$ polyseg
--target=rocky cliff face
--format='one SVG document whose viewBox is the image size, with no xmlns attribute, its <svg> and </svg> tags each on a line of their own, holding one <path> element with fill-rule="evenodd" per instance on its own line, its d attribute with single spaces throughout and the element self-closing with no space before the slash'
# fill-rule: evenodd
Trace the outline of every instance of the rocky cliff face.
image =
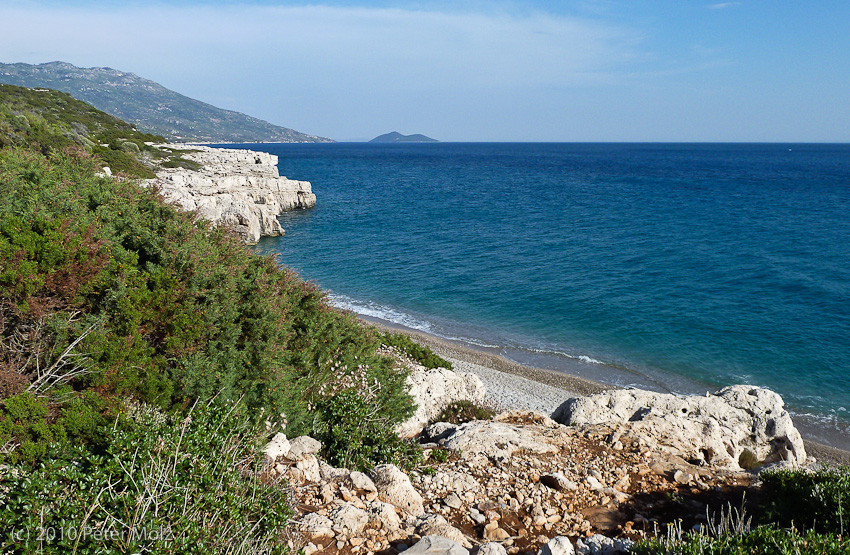
<svg viewBox="0 0 850 555">
<path fill-rule="evenodd" d="M 186 153 L 183 157 L 203 165 L 199 170 L 161 168 L 148 184 L 159 187 L 164 197 L 184 210 L 197 211 L 199 216 L 215 224 L 230 227 L 248 244 L 256 243 L 261 236 L 278 236 L 284 233 L 277 219 L 278 215 L 285 211 L 313 207 L 316 201 L 309 182 L 292 180 L 279 176 L 277 166 L 277 156 L 255 151 L 192 146 L 194 152 Z M 163 145 L 167 148 L 186 149 L 186 145 Z"/>
</svg>

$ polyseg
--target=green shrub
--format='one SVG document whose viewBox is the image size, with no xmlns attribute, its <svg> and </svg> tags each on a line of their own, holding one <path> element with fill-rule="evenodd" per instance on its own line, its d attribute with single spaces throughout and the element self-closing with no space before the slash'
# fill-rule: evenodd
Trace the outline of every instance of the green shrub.
<svg viewBox="0 0 850 555">
<path fill-rule="evenodd" d="M 716 539 L 696 534 L 686 534 L 681 539 L 640 541 L 629 552 L 637 555 L 846 555 L 850 550 L 850 541 L 839 536 L 819 534 L 813 531 L 802 533 L 794 529 L 787 529 L 768 527 L 760 527 L 748 533 L 740 535 L 725 535 Z"/>
<path fill-rule="evenodd" d="M 102 161 L 115 172 L 145 178 L 153 177 L 153 171 L 140 161 L 141 151 L 153 151 L 145 142 L 165 142 L 162 137 L 139 132 L 132 126 L 62 92 L 49 90 L 34 90 L 23 87 L 0 84 L 0 146 L 12 145 L 34 147 L 44 154 L 57 154 L 70 147 L 83 148 L 102 157 Z M 103 148 L 100 144 L 108 144 L 111 148 Z"/>
<path fill-rule="evenodd" d="M 187 159 L 176 155 L 161 163 L 161 167 L 168 168 L 183 168 L 192 170 L 196 170 L 202 167 L 202 165 L 196 162 Z"/>
<path fill-rule="evenodd" d="M 51 444 L 63 445 L 66 441 L 65 429 L 60 425 L 48 424 L 47 419 L 49 412 L 49 406 L 30 392 L 24 392 L 4 400 L 0 409 L 0 446 L 7 445 L 7 460 L 12 463 L 22 462 L 30 463 L 46 455 L 51 450 L 56 448 Z"/>
<path fill-rule="evenodd" d="M 402 440 L 394 431 L 394 421 L 380 414 L 376 401 L 381 394 L 382 384 L 376 381 L 370 383 L 362 370 L 352 376 L 341 376 L 336 380 L 326 382 L 316 401 L 312 435 L 322 440 L 328 462 L 339 467 L 361 470 L 367 470 L 377 464 L 391 463 L 406 469 L 413 468 L 421 459 L 421 452 L 412 440 Z"/>
<path fill-rule="evenodd" d="M 395 368 L 391 359 L 378 355 L 379 339 L 354 318 L 329 307 L 326 294 L 268 258 L 251 254 L 229 234 L 164 204 L 155 192 L 133 184 L 96 177 L 95 160 L 80 153 L 60 153 L 49 158 L 24 150 L 0 150 L 0 297 L 4 337 L 25 335 L 31 339 L 18 354 L 0 352 L 0 379 L 4 365 L 17 368 L 30 383 L 36 378 L 36 360 L 43 368 L 63 358 L 85 363 L 79 374 L 56 385 L 68 385 L 75 391 L 97 390 L 108 398 L 133 397 L 169 410 L 181 410 L 196 400 L 219 396 L 228 401 L 240 397 L 258 418 L 288 421 L 288 434 L 336 434 L 330 448 L 343 459 L 360 446 L 369 452 L 363 460 L 390 460 L 396 447 L 389 431 L 413 411 L 405 386 L 406 370 Z M 356 375 L 370 384 L 380 384 L 370 401 L 374 428 L 362 442 L 356 435 L 333 432 L 335 405 L 322 402 L 341 390 L 324 386 Z M 42 330 L 36 340 L 30 329 Z"/>
<path fill-rule="evenodd" d="M 450 456 L 450 452 L 445 449 L 438 448 L 432 450 L 430 454 L 430 458 L 434 460 L 435 462 L 440 463 L 445 463 L 449 460 Z"/>
<path fill-rule="evenodd" d="M 427 368 L 442 368 L 453 369 L 452 365 L 448 361 L 437 355 L 428 347 L 419 344 L 405 334 L 393 332 L 379 333 L 380 341 L 387 346 L 397 348 L 418 363 Z"/>
<path fill-rule="evenodd" d="M 477 405 L 467 400 L 459 400 L 451 403 L 441 411 L 434 421 L 437 422 L 449 422 L 455 424 L 461 424 L 476 420 L 490 420 L 496 413 L 491 409 Z"/>
<path fill-rule="evenodd" d="M 756 455 L 752 451 L 748 449 L 744 449 L 741 453 L 739 457 L 738 463 L 740 467 L 746 470 L 750 470 L 760 466 L 761 463 L 758 459 Z"/>
<path fill-rule="evenodd" d="M 257 474 L 262 462 L 257 449 L 256 436 L 241 406 L 217 401 L 190 411 L 184 419 L 172 419 L 145 407 L 138 407 L 107 428 L 102 455 L 77 447 L 72 461 L 48 457 L 37 469 L 4 473 L 0 479 L 0 549 L 3 553 L 80 554 L 109 553 L 285 553 L 285 543 L 278 540 L 291 513 L 283 489 L 275 484 L 262 484 Z"/>
<path fill-rule="evenodd" d="M 821 532 L 843 534 L 848 530 L 850 506 L 850 467 L 843 466 L 832 468 L 823 468 L 815 472 L 778 470 L 761 474 L 763 492 L 765 500 L 764 507 L 765 518 L 785 526 L 793 525 L 814 528 Z"/>
</svg>

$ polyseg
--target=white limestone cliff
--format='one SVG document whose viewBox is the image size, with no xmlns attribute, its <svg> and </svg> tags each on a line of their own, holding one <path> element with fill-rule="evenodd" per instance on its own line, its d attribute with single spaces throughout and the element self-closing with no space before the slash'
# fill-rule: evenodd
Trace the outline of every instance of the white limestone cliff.
<svg viewBox="0 0 850 555">
<path fill-rule="evenodd" d="M 309 182 L 292 180 L 279 176 L 277 167 L 278 157 L 271 154 L 247 150 L 214 148 L 202 146 L 174 145 L 159 145 L 165 148 L 196 151 L 184 153 L 183 157 L 204 166 L 197 170 L 178 168 L 160 168 L 155 179 L 147 181 L 149 185 L 158 186 L 165 199 L 185 210 L 197 211 L 199 216 L 210 221 L 215 225 L 223 225 L 232 228 L 246 244 L 256 243 L 261 236 L 278 236 L 284 233 L 276 217 L 284 211 L 314 207 L 316 200 Z"/>
</svg>

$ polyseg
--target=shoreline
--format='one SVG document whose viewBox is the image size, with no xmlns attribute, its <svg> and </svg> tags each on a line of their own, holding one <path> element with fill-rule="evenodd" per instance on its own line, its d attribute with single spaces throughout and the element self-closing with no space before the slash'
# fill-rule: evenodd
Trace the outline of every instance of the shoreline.
<svg viewBox="0 0 850 555">
<path fill-rule="evenodd" d="M 475 365 L 504 374 L 511 375 L 526 381 L 535 382 L 564 392 L 562 402 L 573 396 L 583 396 L 611 389 L 621 389 L 621 386 L 604 384 L 600 382 L 552 370 L 537 368 L 516 363 L 496 354 L 479 349 L 390 322 L 357 314 L 360 321 L 381 331 L 390 331 L 403 333 L 429 348 L 442 357 Z M 805 432 L 801 429 L 807 454 L 821 464 L 836 465 L 850 465 L 850 451 L 838 448 L 807 438 Z M 517 407 L 506 406 L 501 408 L 509 409 Z"/>
</svg>

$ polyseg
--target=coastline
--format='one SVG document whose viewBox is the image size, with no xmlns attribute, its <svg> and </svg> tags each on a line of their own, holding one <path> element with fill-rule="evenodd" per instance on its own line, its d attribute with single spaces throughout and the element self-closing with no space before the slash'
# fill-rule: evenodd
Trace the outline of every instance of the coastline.
<svg viewBox="0 0 850 555">
<path fill-rule="evenodd" d="M 511 361 L 497 354 L 491 353 L 390 322 L 357 314 L 363 323 L 381 330 L 403 333 L 453 363 L 460 362 L 465 364 L 461 371 L 472 371 L 479 374 L 488 391 L 487 403 L 501 409 L 533 408 L 527 402 L 519 404 L 510 402 L 513 395 L 506 397 L 503 391 L 494 398 L 490 389 L 498 382 L 498 389 L 508 388 L 521 395 L 532 389 L 536 394 L 552 399 L 561 394 L 561 403 L 572 397 L 587 395 L 620 387 L 560 372 L 527 366 Z M 834 465 L 850 465 L 850 451 L 831 446 L 808 438 L 805 429 L 801 429 L 807 454 L 816 459 L 819 464 Z M 493 381 L 485 379 L 494 376 L 493 372 L 498 372 L 499 380 Z M 533 382 L 544 387 L 542 394 L 540 388 L 526 382 Z M 553 406 L 550 400 L 548 407 Z"/>
</svg>

